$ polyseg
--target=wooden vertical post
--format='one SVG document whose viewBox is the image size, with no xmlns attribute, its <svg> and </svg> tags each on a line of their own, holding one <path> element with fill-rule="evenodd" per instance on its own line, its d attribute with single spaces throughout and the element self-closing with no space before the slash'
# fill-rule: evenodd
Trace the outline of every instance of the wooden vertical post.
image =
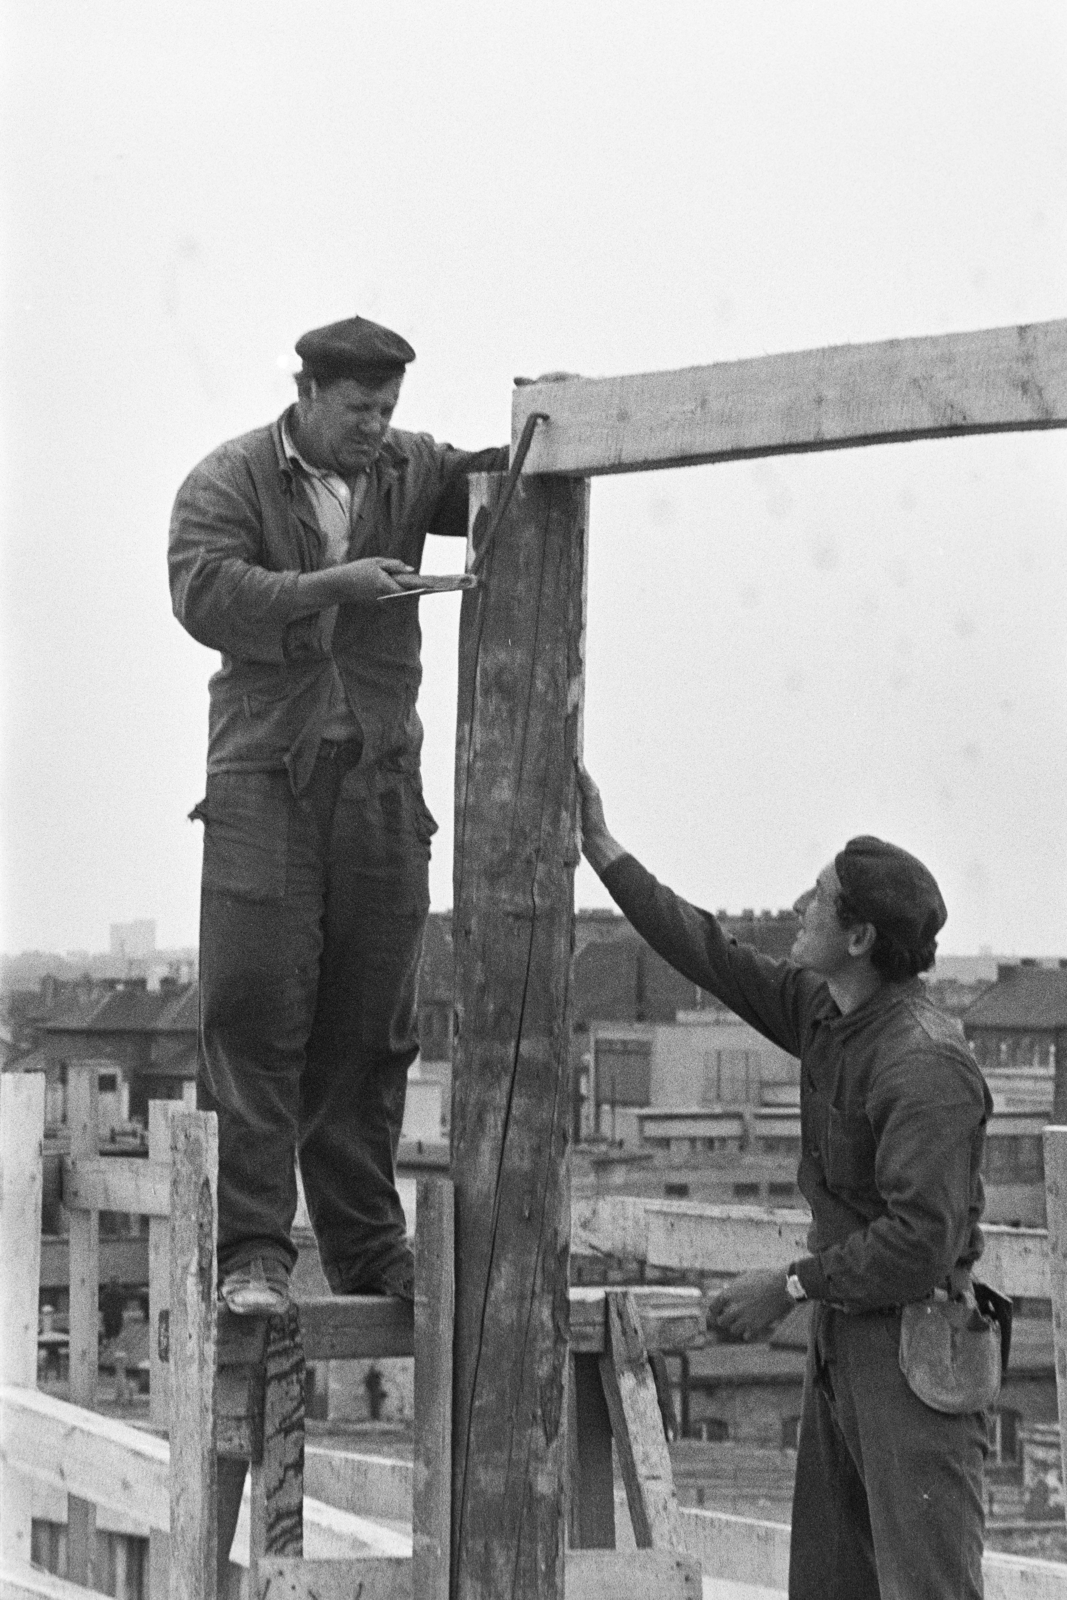
<svg viewBox="0 0 1067 1600">
<path fill-rule="evenodd" d="M 455 1226 L 453 1189 L 450 1180 L 421 1178 L 417 1187 L 416 1229 L 414 1413 L 415 1425 L 413 1476 L 413 1593 L 421 1600 L 449 1600 L 450 1570 L 452 1383 L 453 1354 Z"/>
<path fill-rule="evenodd" d="M 177 1110 L 171 1114 L 170 1263 L 170 1484 L 171 1600 L 217 1600 L 217 1478 L 215 1398 L 217 1307 L 217 1120 L 214 1114 Z"/>
<path fill-rule="evenodd" d="M 1055 1370 L 1064 1480 L 1067 1484 L 1067 1126 L 1046 1126 L 1043 1133 L 1048 1240 L 1048 1253 L 1054 1340 Z"/>
<path fill-rule="evenodd" d="M 574 763 L 580 736 L 588 486 L 580 479 L 526 479 L 521 481 L 484 562 L 482 586 L 464 597 L 461 627 L 454 902 L 456 1026 L 452 1134 L 457 1229 L 453 1425 L 452 1600 L 558 1600 L 563 1595 L 566 1359 L 568 1346 L 569 1180 L 570 1091 L 568 998 L 576 860 Z M 501 479 L 472 479 L 472 505 L 492 508 Z M 475 514 L 475 539 L 488 519 Z"/>
<path fill-rule="evenodd" d="M 149 1349 L 150 1417 L 153 1426 L 170 1431 L 169 1301 L 170 1297 L 170 1218 L 151 1216 L 149 1220 Z M 154 1162 L 170 1163 L 170 1113 L 175 1101 L 152 1099 L 149 1103 L 149 1159 Z M 168 1595 L 170 1558 L 170 1536 L 163 1529 L 151 1529 L 149 1536 L 149 1586 L 152 1597 Z"/>
<path fill-rule="evenodd" d="M 40 1278 L 42 1177 L 44 1113 L 44 1073 L 0 1073 L 0 1383 L 28 1387 L 36 1387 L 39 1282 Z M 0 1449 L 0 1559 L 28 1564 L 31 1556 L 31 1494 L 29 1480 L 11 1469 Z"/>
<path fill-rule="evenodd" d="M 99 1353 L 99 1213 L 94 1210 L 73 1210 L 69 1217 L 69 1393 L 71 1403 L 91 1409 L 95 1402 Z M 68 1062 L 68 1121 L 71 1157 L 92 1159 L 98 1155 L 98 1091 L 100 1062 L 92 1060 Z M 76 1496 L 68 1496 L 68 1575 L 71 1580 L 92 1587 L 95 1547 L 95 1505 Z"/>
</svg>

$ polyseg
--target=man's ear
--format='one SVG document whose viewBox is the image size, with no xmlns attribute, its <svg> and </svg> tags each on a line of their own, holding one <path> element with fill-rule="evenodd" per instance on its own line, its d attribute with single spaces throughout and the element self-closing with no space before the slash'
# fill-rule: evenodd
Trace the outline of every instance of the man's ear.
<svg viewBox="0 0 1067 1600">
<path fill-rule="evenodd" d="M 848 949 L 850 955 L 859 958 L 869 954 L 877 937 L 877 931 L 871 923 L 856 924 L 850 931 Z"/>
</svg>

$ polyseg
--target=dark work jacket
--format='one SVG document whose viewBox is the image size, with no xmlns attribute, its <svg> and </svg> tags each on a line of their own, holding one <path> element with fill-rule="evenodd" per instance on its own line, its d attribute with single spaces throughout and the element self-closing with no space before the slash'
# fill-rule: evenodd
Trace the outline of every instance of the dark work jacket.
<svg viewBox="0 0 1067 1600">
<path fill-rule="evenodd" d="M 222 653 L 222 666 L 210 681 L 208 772 L 287 768 L 295 791 L 304 788 L 314 765 L 329 704 L 335 662 L 363 733 L 365 761 L 415 771 L 423 734 L 415 706 L 421 675 L 418 602 L 333 607 L 290 621 L 297 575 L 326 567 L 326 547 L 300 474 L 284 455 L 280 420 L 219 446 L 191 472 L 179 491 L 171 520 L 169 566 L 174 613 L 194 639 Z M 393 555 L 419 570 L 426 533 L 466 537 L 469 472 L 507 467 L 507 447 L 471 454 L 434 441 L 429 435 L 389 430 L 381 453 L 369 470 L 366 492 L 354 522 L 351 556 Z"/>
<path fill-rule="evenodd" d="M 786 961 L 775 960 L 724 935 L 716 919 L 661 886 L 633 857 L 625 856 L 603 871 L 603 882 L 638 932 L 676 969 L 713 994 L 755 1029 L 801 1061 L 801 1157 L 797 1181 L 813 1212 L 808 1255 L 797 1263 L 796 1272 L 808 1296 L 858 1311 L 896 1305 L 922 1298 L 943 1283 L 954 1266 L 969 1267 L 981 1253 L 982 1153 L 992 1099 L 958 1024 L 931 1005 L 920 980 L 885 985 L 852 1013 L 842 1014 L 823 979 Z"/>
</svg>

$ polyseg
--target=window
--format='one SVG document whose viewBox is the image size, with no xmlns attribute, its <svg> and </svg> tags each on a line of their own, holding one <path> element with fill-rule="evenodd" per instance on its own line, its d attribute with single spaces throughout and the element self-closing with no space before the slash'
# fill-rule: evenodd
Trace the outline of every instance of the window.
<svg viewBox="0 0 1067 1600">
<path fill-rule="evenodd" d="M 792 1183 L 771 1181 L 768 1186 L 769 1199 L 792 1199 L 795 1192 L 795 1187 Z"/>
<path fill-rule="evenodd" d="M 742 1049 L 720 1049 L 704 1053 L 704 1080 L 702 1100 L 704 1104 L 750 1104 L 757 1098 L 760 1079 L 760 1056 L 758 1051 Z"/>
<path fill-rule="evenodd" d="M 781 1448 L 786 1449 L 793 1449 L 797 1448 L 800 1424 L 800 1418 L 799 1414 L 781 1417 Z"/>
<path fill-rule="evenodd" d="M 116 1072 L 101 1072 L 98 1080 L 99 1092 L 113 1094 L 117 1092 L 117 1088 L 118 1080 Z"/>
<path fill-rule="evenodd" d="M 690 1198 L 690 1186 L 688 1183 L 676 1182 L 664 1182 L 664 1195 L 667 1198 L 686 1199 Z"/>
<path fill-rule="evenodd" d="M 647 1106 L 650 1102 L 651 1044 L 650 1039 L 622 1038 L 597 1038 L 595 1042 L 595 1070 L 596 1100 L 599 1105 Z"/>
<path fill-rule="evenodd" d="M 696 1424 L 695 1436 L 707 1442 L 723 1442 L 729 1439 L 729 1425 L 724 1419 L 711 1417 L 702 1419 Z"/>
<path fill-rule="evenodd" d="M 758 1182 L 738 1182 L 733 1185 L 733 1196 L 739 1200 L 758 1200 L 760 1195 L 760 1186 Z"/>
<path fill-rule="evenodd" d="M 987 1139 L 983 1166 L 986 1180 L 991 1184 L 1038 1184 L 1043 1182 L 1044 1172 L 1042 1139 L 1040 1134 L 993 1136 Z"/>
</svg>

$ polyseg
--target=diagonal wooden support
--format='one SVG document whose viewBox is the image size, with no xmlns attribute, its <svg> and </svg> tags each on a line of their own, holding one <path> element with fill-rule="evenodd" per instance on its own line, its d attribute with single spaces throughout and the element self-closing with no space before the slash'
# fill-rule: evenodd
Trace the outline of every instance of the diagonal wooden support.
<svg viewBox="0 0 1067 1600">
<path fill-rule="evenodd" d="M 637 1311 L 632 1296 L 623 1291 L 606 1295 L 610 1347 L 600 1359 L 600 1371 L 638 1549 L 680 1549 L 682 1544 L 681 1525 L 670 1460 L 652 1373 Z"/>
</svg>

